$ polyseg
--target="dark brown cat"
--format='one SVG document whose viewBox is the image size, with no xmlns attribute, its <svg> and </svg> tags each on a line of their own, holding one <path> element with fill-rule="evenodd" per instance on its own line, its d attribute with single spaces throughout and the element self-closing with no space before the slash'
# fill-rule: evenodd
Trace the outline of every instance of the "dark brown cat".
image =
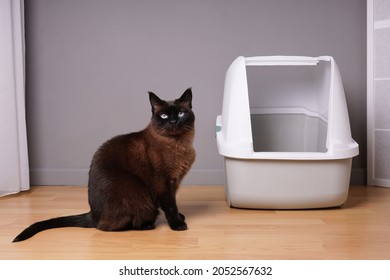
<svg viewBox="0 0 390 280">
<path fill-rule="evenodd" d="M 195 152 L 193 146 L 195 116 L 192 110 L 192 89 L 187 89 L 180 98 L 173 101 L 163 101 L 153 93 L 149 91 L 149 97 L 152 109 L 152 119 L 148 126 L 142 131 L 115 137 L 103 144 L 94 155 L 90 166 L 88 188 L 88 196 L 90 207 L 90 212 L 83 214 L 55 218 L 35 223 L 26 229 L 15 238 L 13 242 L 21 241 L 29 238 L 39 232 L 47 229 L 63 227 L 75 227 L 96 228 L 104 231 L 141 230 L 153 229 L 161 207 L 172 230 L 186 230 L 185 216 L 178 212 L 176 201 L 176 192 L 183 178 L 189 170 L 195 158 Z"/>
</svg>

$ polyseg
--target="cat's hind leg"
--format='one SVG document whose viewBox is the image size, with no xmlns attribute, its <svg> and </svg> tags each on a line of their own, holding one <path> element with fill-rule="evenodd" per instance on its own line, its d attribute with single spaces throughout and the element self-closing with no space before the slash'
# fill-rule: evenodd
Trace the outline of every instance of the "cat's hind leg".
<svg viewBox="0 0 390 280">
<path fill-rule="evenodd" d="M 136 230 L 150 230 L 155 229 L 155 221 L 156 221 L 159 214 L 159 210 L 154 210 L 150 211 L 150 209 L 143 209 L 143 214 L 133 218 L 131 225 L 129 225 L 131 229 Z"/>
<path fill-rule="evenodd" d="M 134 219 L 130 218 L 128 219 L 131 219 L 126 221 L 128 222 L 125 222 L 113 224 L 112 221 L 108 222 L 104 222 L 104 220 L 101 220 L 98 224 L 96 228 L 103 231 L 117 231 L 138 230 L 150 230 L 155 229 L 155 220 L 146 220 L 142 222 L 134 222 Z"/>
<path fill-rule="evenodd" d="M 131 229 L 136 230 L 151 230 L 155 229 L 155 222 L 149 221 L 147 221 L 145 222 L 138 227 L 139 226 L 132 226 Z"/>
</svg>

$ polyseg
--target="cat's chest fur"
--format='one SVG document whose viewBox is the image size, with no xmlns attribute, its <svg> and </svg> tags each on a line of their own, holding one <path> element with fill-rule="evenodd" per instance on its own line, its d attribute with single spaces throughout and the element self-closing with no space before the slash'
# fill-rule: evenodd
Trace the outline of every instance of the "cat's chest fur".
<svg viewBox="0 0 390 280">
<path fill-rule="evenodd" d="M 171 179 L 176 180 L 181 180 L 190 168 L 195 159 L 195 151 L 192 144 L 192 139 L 187 139 L 192 137 L 192 135 L 185 136 L 189 138 L 179 139 L 174 139 L 153 135 L 151 139 L 150 146 L 148 150 L 149 157 L 155 171 L 160 173 Z"/>
</svg>

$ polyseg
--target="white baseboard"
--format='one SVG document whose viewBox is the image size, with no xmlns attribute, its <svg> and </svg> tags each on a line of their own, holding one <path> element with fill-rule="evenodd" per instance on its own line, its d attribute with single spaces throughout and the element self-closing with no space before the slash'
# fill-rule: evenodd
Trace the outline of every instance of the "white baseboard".
<svg viewBox="0 0 390 280">
<path fill-rule="evenodd" d="M 30 179 L 32 185 L 87 185 L 88 181 L 88 169 L 30 169 Z"/>
<path fill-rule="evenodd" d="M 190 185 L 223 185 L 225 181 L 224 169 L 192 169 L 183 180 L 183 184 Z"/>
</svg>

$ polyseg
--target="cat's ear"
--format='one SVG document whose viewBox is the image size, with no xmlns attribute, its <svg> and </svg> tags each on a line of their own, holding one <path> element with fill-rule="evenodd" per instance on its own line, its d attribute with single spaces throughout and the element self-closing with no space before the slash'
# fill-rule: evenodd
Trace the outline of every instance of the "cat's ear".
<svg viewBox="0 0 390 280">
<path fill-rule="evenodd" d="M 155 112 L 155 108 L 156 109 L 164 104 L 164 100 L 163 102 L 157 95 L 152 92 L 149 91 L 148 94 L 149 94 L 149 98 L 152 109 L 152 112 Z"/>
<path fill-rule="evenodd" d="M 182 95 L 178 100 L 180 102 L 185 104 L 190 108 L 192 109 L 192 88 L 188 88 Z"/>
</svg>

